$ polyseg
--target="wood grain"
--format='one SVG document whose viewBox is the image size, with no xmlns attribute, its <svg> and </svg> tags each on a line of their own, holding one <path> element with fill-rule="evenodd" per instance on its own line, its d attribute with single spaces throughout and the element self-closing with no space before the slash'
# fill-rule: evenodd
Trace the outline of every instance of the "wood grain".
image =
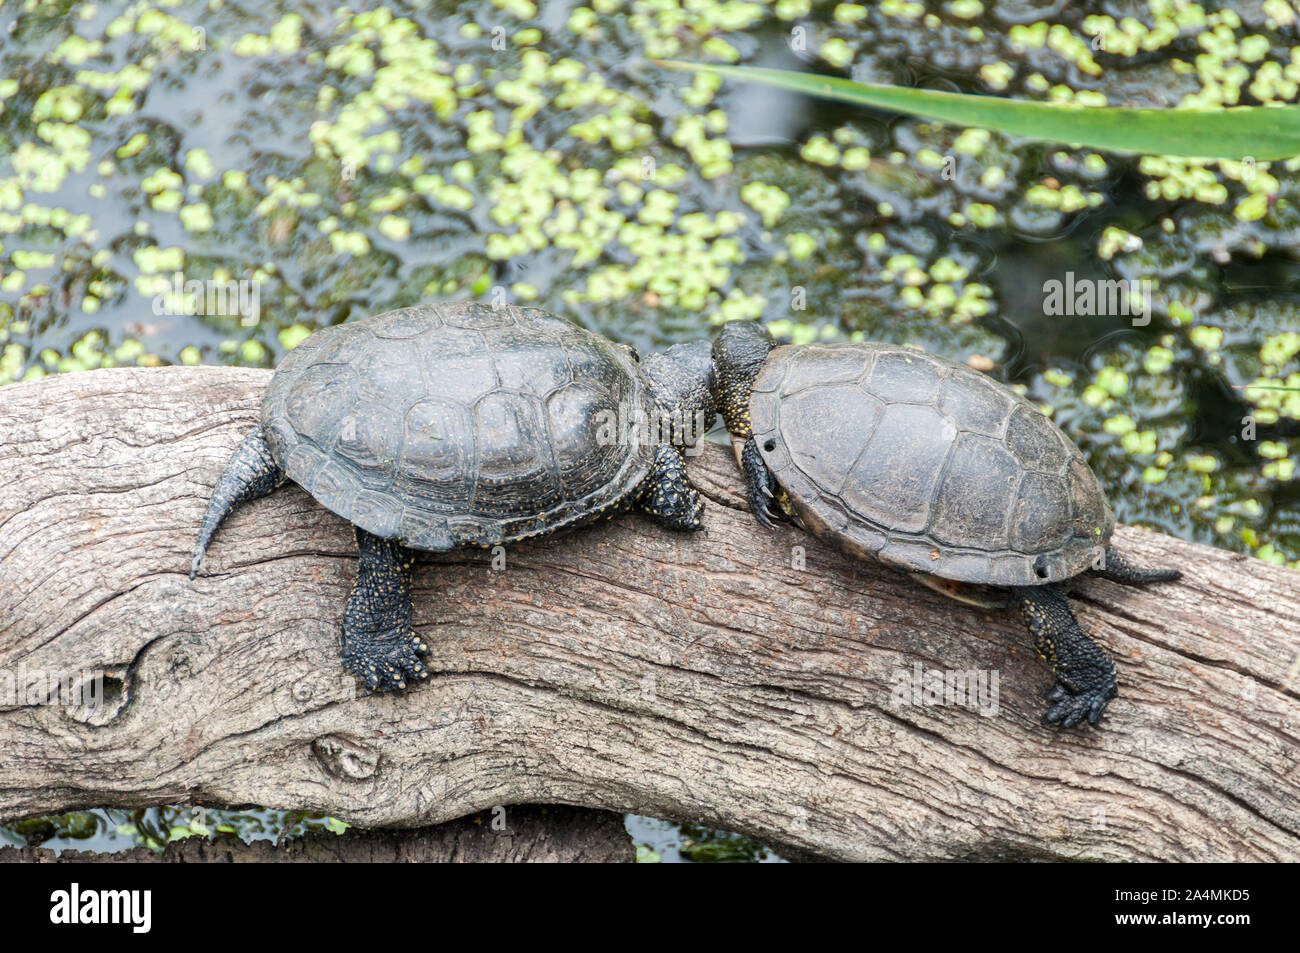
<svg viewBox="0 0 1300 953">
<path fill-rule="evenodd" d="M 221 529 L 198 580 L 187 580 L 190 551 L 207 498 L 229 454 L 252 424 L 269 371 L 202 367 L 104 370 L 0 387 L 0 673 L 106 676 L 115 691 L 99 708 L 70 699 L 0 698 L 0 817 L 14 818 L 79 808 L 163 804 L 248 805 L 323 811 L 365 828 L 429 826 L 500 804 L 561 803 L 685 820 L 743 832 L 791 853 L 843 859 L 1061 858 L 1123 860 L 1300 860 L 1300 660 L 1300 573 L 1130 527 L 1116 541 L 1137 562 L 1183 568 L 1183 581 L 1139 591 L 1092 578 L 1080 583 L 1075 604 L 1083 624 L 1116 657 L 1121 693 L 1098 729 L 1062 731 L 1039 723 L 1050 677 L 1014 613 L 965 608 L 880 565 L 852 561 L 794 529 L 760 530 L 744 509 L 731 455 L 714 446 L 691 462 L 692 479 L 709 496 L 704 533 L 675 535 L 631 514 L 571 535 L 510 547 L 501 572 L 479 551 L 422 557 L 415 576 L 416 627 L 431 645 L 432 680 L 400 696 L 367 696 L 340 667 L 338 622 L 356 570 L 351 529 L 294 486 L 246 506 Z M 995 710 L 915 703 L 894 690 L 916 670 L 979 671 L 998 678 Z"/>
</svg>

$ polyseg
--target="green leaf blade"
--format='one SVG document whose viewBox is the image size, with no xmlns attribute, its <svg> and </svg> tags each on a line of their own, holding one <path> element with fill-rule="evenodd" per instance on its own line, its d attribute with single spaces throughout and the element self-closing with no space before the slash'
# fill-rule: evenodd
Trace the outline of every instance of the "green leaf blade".
<svg viewBox="0 0 1300 953">
<path fill-rule="evenodd" d="M 669 61 L 655 61 L 670 69 L 714 73 L 726 78 L 752 82 L 853 105 L 897 111 L 929 119 L 988 129 L 1012 135 L 1112 151 L 1193 158 L 1271 161 L 1300 155 L 1300 106 L 1253 106 L 1218 109 L 1159 109 L 1085 106 L 1023 101 L 988 96 L 860 83 L 839 77 L 754 67 L 732 67 Z"/>
</svg>

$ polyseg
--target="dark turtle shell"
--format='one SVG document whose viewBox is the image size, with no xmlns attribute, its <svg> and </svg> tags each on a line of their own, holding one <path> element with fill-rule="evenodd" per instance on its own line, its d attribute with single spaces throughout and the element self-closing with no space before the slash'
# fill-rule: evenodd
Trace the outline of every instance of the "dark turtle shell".
<svg viewBox="0 0 1300 953">
<path fill-rule="evenodd" d="M 750 402 L 751 426 L 760 453 L 809 530 L 855 553 L 949 580 L 998 586 L 1027 586 L 1068 579 L 1089 567 L 1112 536 L 1113 518 L 1100 485 L 1076 446 L 1044 415 L 1018 395 L 968 367 L 903 347 L 866 342 L 777 348 L 769 356 L 756 380 Z"/>
<path fill-rule="evenodd" d="M 302 342 L 281 363 L 263 399 L 262 422 L 268 445 L 284 472 L 330 510 L 371 533 L 426 551 L 502 543 L 549 532 L 592 517 L 624 501 L 651 469 L 654 447 L 618 438 L 610 419 L 640 421 L 647 395 L 642 373 L 627 350 L 541 310 L 460 303 L 403 309 L 321 330 Z"/>
</svg>

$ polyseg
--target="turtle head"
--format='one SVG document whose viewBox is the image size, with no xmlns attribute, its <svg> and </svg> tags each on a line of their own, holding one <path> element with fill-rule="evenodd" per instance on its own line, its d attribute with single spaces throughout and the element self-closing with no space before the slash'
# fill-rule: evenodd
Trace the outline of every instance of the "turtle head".
<svg viewBox="0 0 1300 953">
<path fill-rule="evenodd" d="M 660 433 L 664 435 L 664 441 L 680 447 L 694 445 L 712 427 L 717 412 L 714 402 L 715 374 L 708 341 L 696 341 L 673 345 L 664 352 L 650 354 L 639 363 L 649 383 L 651 395 L 660 415 Z"/>
<path fill-rule="evenodd" d="M 754 321 L 737 321 L 724 324 L 712 347 L 712 357 L 717 377 L 715 398 L 733 442 L 733 447 L 740 447 L 751 435 L 749 417 L 749 398 L 755 380 L 774 344 L 771 335 L 763 325 Z"/>
</svg>

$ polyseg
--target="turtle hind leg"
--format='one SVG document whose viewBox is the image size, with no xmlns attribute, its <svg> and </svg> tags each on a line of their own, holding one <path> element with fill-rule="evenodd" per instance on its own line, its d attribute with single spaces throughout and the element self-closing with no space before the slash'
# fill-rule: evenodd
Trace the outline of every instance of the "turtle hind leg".
<svg viewBox="0 0 1300 953">
<path fill-rule="evenodd" d="M 1049 663 L 1058 681 L 1046 694 L 1051 706 L 1044 717 L 1047 722 L 1072 727 L 1085 719 L 1096 725 L 1109 701 L 1118 695 L 1114 664 L 1105 652 L 1081 630 L 1062 589 L 1052 585 L 1017 588 L 1013 591 L 1026 624 L 1032 636 L 1035 649 Z"/>
<path fill-rule="evenodd" d="M 1090 570 L 1090 574 L 1123 584 L 1136 586 L 1160 582 L 1173 581 L 1181 578 L 1182 572 L 1176 569 L 1150 569 L 1138 567 L 1128 562 L 1126 558 L 1113 547 L 1107 547 L 1100 564 Z"/>
<path fill-rule="evenodd" d="M 355 527 L 355 533 L 360 557 L 357 580 L 348 600 L 343 619 L 342 654 L 344 665 L 369 688 L 387 691 L 405 689 L 409 679 L 424 680 L 429 673 L 420 656 L 428 651 L 427 645 L 415 634 L 411 624 L 411 579 L 415 554 L 394 539 L 384 539 Z"/>
<path fill-rule="evenodd" d="M 668 445 L 659 445 L 653 468 L 644 482 L 642 494 L 636 506 L 656 522 L 670 529 L 685 531 L 697 531 L 703 529 L 703 502 L 701 496 L 690 484 L 687 478 L 684 459 L 680 451 Z"/>
<path fill-rule="evenodd" d="M 191 581 L 196 577 L 208 546 L 223 521 L 242 503 L 267 495 L 281 485 L 286 479 L 267 445 L 261 427 L 249 433 L 232 455 L 222 473 L 210 499 L 207 511 L 202 522 L 189 574 Z"/>
</svg>

